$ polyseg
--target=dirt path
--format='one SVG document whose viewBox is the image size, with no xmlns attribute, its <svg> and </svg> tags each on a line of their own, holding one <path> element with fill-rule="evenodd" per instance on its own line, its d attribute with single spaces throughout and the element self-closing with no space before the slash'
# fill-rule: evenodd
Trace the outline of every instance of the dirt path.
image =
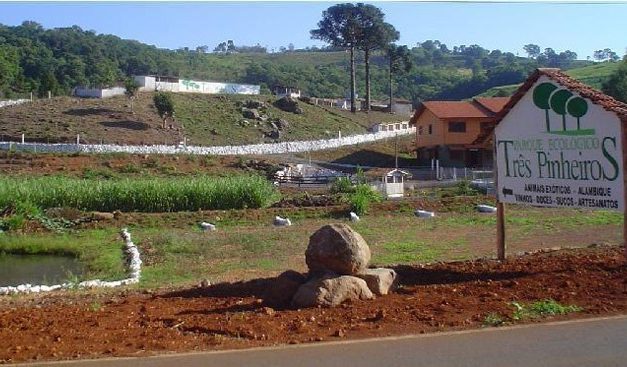
<svg viewBox="0 0 627 367">
<path fill-rule="evenodd" d="M 272 286 L 272 278 L 200 288 L 165 290 L 154 293 L 129 290 L 115 293 L 94 293 L 88 294 L 69 292 L 63 294 L 0 299 L 0 362 L 7 362 L 147 355 L 166 352 L 240 348 L 414 333 L 424 333 L 482 327 L 488 314 L 500 315 L 505 322 L 512 322 L 513 302 L 530 302 L 550 298 L 564 304 L 574 304 L 584 309 L 570 318 L 627 313 L 627 268 L 620 247 L 598 247 L 536 254 L 508 259 L 502 263 L 490 260 L 436 264 L 428 266 L 400 266 L 396 268 L 401 278 L 401 286 L 394 294 L 371 301 L 348 303 L 332 309 L 277 310 L 266 307 L 260 296 L 265 288 Z"/>
</svg>

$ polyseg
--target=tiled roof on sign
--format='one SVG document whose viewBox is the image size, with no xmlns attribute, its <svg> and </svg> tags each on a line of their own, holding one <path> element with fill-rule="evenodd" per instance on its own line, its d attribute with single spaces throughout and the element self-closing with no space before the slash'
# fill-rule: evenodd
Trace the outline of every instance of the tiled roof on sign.
<svg viewBox="0 0 627 367">
<path fill-rule="evenodd" d="M 535 70 L 519 88 L 496 116 L 494 127 L 495 127 L 532 87 L 541 76 L 546 76 L 555 82 L 568 89 L 579 94 L 582 97 L 588 99 L 593 103 L 600 106 L 606 110 L 615 113 L 623 123 L 627 124 L 627 104 L 617 100 L 612 97 L 573 78 L 564 73 L 560 69 L 548 68 L 540 68 Z M 492 137 L 494 128 L 490 130 L 483 133 L 475 140 L 475 144 L 483 143 Z"/>
</svg>

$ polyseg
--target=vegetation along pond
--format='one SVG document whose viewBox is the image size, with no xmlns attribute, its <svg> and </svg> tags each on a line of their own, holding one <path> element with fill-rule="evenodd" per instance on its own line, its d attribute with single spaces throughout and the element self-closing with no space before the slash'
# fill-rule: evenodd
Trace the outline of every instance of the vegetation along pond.
<svg viewBox="0 0 627 367">
<path fill-rule="evenodd" d="M 60 284 L 74 277 L 79 277 L 83 274 L 84 267 L 76 258 L 68 256 L 48 255 L 24 255 L 0 254 L 0 286 L 15 286 L 22 284 L 29 283 L 35 285 L 49 285 Z"/>
</svg>

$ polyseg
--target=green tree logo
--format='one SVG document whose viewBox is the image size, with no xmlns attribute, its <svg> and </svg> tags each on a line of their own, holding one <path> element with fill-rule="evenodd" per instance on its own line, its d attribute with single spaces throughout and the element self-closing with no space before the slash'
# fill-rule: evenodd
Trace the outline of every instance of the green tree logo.
<svg viewBox="0 0 627 367">
<path fill-rule="evenodd" d="M 552 94 L 550 101 L 550 105 L 554 112 L 562 116 L 562 121 L 563 131 L 566 131 L 566 104 L 569 98 L 571 98 L 573 94 L 567 90 L 563 89 L 557 91 Z"/>
<path fill-rule="evenodd" d="M 561 135 L 594 135 L 595 129 L 581 129 L 580 118 L 586 114 L 588 110 L 588 104 L 583 98 L 576 96 L 567 89 L 561 89 L 551 83 L 545 82 L 536 86 L 533 91 L 533 101 L 536 107 L 545 111 L 546 132 Z M 562 131 L 551 131 L 550 123 L 549 110 L 553 110 L 557 114 L 562 116 Z M 577 130 L 567 130 L 566 119 L 567 114 L 577 119 Z"/>
<path fill-rule="evenodd" d="M 551 94 L 557 87 L 551 83 L 542 83 L 534 88 L 533 95 L 533 101 L 536 106 L 541 109 L 545 110 L 546 122 L 546 128 L 547 132 L 550 132 L 550 125 L 549 110 L 550 108 L 549 101 Z"/>
<path fill-rule="evenodd" d="M 580 130 L 580 117 L 584 116 L 587 112 L 588 108 L 587 102 L 583 98 L 579 97 L 574 97 L 568 101 L 567 106 L 567 110 L 569 114 L 577 119 L 577 130 Z"/>
</svg>

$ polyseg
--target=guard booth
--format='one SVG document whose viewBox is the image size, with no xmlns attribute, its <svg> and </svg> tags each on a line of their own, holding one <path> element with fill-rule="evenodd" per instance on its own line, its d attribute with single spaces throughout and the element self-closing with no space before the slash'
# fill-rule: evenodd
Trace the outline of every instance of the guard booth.
<svg viewBox="0 0 627 367">
<path fill-rule="evenodd" d="M 397 168 L 392 170 L 384 169 L 376 169 L 370 170 L 365 174 L 369 177 L 376 178 L 378 182 L 374 186 L 385 198 L 396 198 L 404 196 L 404 183 L 406 178 L 411 178 L 411 174 Z"/>
</svg>

